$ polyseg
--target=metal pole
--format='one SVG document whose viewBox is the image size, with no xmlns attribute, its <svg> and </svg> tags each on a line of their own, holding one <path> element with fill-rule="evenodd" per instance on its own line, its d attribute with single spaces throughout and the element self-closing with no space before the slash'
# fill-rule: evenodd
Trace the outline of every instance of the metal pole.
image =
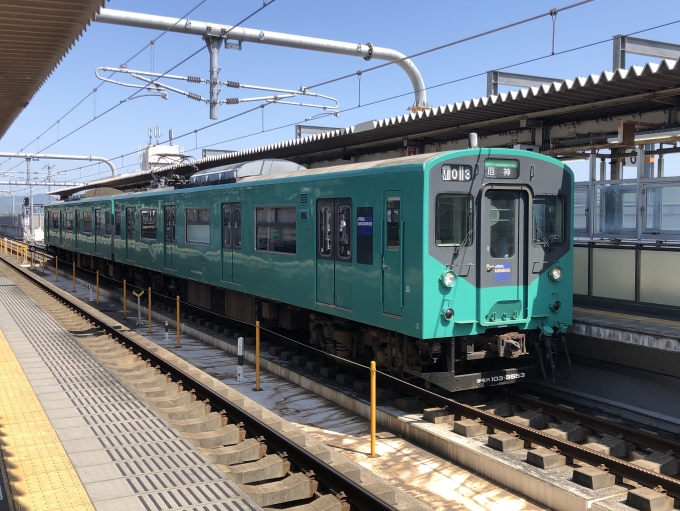
<svg viewBox="0 0 680 511">
<path fill-rule="evenodd" d="M 236 380 L 239 382 L 243 381 L 243 350 L 244 338 L 239 336 L 237 347 L 238 351 L 237 352 L 237 375 Z"/>
<path fill-rule="evenodd" d="M 99 270 L 97 270 L 96 273 L 96 304 L 99 305 Z"/>
<path fill-rule="evenodd" d="M 220 69 L 218 65 L 218 59 L 219 53 L 222 43 L 222 39 L 219 37 L 212 37 L 206 36 L 204 38 L 210 54 L 210 65 L 209 69 L 210 77 L 210 119 L 218 120 L 219 104 L 218 104 L 220 89 L 218 82 Z"/>
<path fill-rule="evenodd" d="M 72 263 L 72 276 L 73 292 L 77 291 L 76 290 L 76 266 L 75 259 Z"/>
<path fill-rule="evenodd" d="M 256 349 L 255 358 L 256 380 L 256 385 L 255 390 L 258 391 L 262 390 L 260 387 L 260 320 L 256 321 L 255 340 Z"/>
<path fill-rule="evenodd" d="M 0 157 L 7 158 L 23 158 L 28 159 L 32 158 L 72 160 L 81 161 L 96 161 L 105 163 L 111 170 L 111 174 L 114 178 L 117 175 L 115 166 L 112 161 L 103 157 L 87 155 L 68 155 L 52 154 L 30 153 L 0 152 Z"/>
<path fill-rule="evenodd" d="M 148 333 L 152 333 L 152 312 L 151 303 L 152 305 L 151 287 L 148 287 Z"/>
<path fill-rule="evenodd" d="M 178 294 L 176 297 L 176 347 L 179 348 L 181 347 L 180 336 L 181 327 L 180 320 L 180 297 Z"/>
<path fill-rule="evenodd" d="M 124 279 L 123 282 L 123 318 L 126 319 L 127 306 L 126 293 L 126 279 Z"/>
<path fill-rule="evenodd" d="M 376 451 L 376 400 L 376 365 L 375 361 L 371 361 L 370 366 L 370 399 L 371 403 L 370 405 L 371 409 L 370 414 L 370 425 L 371 447 L 370 457 L 374 458 L 377 456 Z"/>
</svg>

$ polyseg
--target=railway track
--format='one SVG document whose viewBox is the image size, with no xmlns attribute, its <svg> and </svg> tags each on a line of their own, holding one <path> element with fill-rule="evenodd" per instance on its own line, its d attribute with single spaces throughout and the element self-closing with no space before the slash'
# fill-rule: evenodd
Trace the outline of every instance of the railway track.
<svg viewBox="0 0 680 511">
<path fill-rule="evenodd" d="M 260 505 L 285 509 L 307 504 L 303 509 L 330 511 L 368 510 L 396 511 L 385 488 L 368 489 L 357 482 L 359 467 L 331 465 L 330 452 L 306 443 L 304 434 L 283 432 L 280 419 L 250 412 L 241 401 L 229 399 L 200 380 L 200 376 L 158 355 L 152 347 L 139 342 L 134 335 L 87 306 L 5 258 L 3 253 L 1 267 L 6 275 L 25 291 L 46 311 L 68 330 L 96 357 L 208 456 Z M 45 293 L 36 293 L 36 286 Z"/>
<path fill-rule="evenodd" d="M 495 405 L 500 401 L 511 405 L 506 413 L 500 411 L 501 405 L 494 408 L 488 403 L 475 406 L 459 402 L 450 395 L 441 395 L 379 372 L 378 381 L 381 386 L 394 388 L 401 395 L 417 397 L 425 407 L 436 407 L 459 418 L 471 419 L 488 428 L 491 433 L 506 432 L 522 440 L 528 445 L 549 449 L 567 458 L 605 469 L 619 478 L 665 493 L 670 496 L 680 500 L 680 483 L 676 453 L 680 453 L 680 443 L 673 439 L 664 438 L 655 434 L 635 429 L 600 418 L 503 389 L 493 389 Z M 310 355 L 310 359 L 325 359 L 327 364 L 334 364 L 348 372 L 360 373 L 368 369 L 319 351 L 272 332 L 266 332 L 263 337 L 274 345 L 278 344 Z M 202 316 L 227 323 L 230 319 L 205 311 L 200 311 Z M 242 332 L 243 324 L 236 324 Z M 28 278 L 33 278 L 28 272 L 24 272 Z"/>
</svg>

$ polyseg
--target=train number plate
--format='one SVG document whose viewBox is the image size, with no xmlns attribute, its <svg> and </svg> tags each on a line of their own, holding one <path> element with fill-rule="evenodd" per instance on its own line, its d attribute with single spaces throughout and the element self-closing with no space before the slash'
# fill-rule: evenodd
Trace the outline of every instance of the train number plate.
<svg viewBox="0 0 680 511">
<path fill-rule="evenodd" d="M 513 373 L 502 375 L 497 375 L 486 377 L 477 378 L 476 383 L 479 385 L 499 383 L 510 381 L 514 381 L 525 378 L 525 372 L 519 372 L 517 373 Z"/>
<path fill-rule="evenodd" d="M 443 164 L 441 168 L 441 177 L 443 181 L 449 181 L 468 182 L 472 180 L 472 168 L 470 165 L 450 164 Z"/>
</svg>

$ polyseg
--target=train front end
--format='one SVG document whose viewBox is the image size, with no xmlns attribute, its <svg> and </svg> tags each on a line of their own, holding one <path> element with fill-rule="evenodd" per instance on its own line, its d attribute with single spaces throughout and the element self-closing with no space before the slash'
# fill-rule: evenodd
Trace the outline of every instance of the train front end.
<svg viewBox="0 0 680 511">
<path fill-rule="evenodd" d="M 434 158 L 425 167 L 426 183 L 423 268 L 423 330 L 421 346 L 433 362 L 419 376 L 432 383 L 452 391 L 512 383 L 540 377 L 550 380 L 566 373 L 566 345 L 564 335 L 572 321 L 573 239 L 573 175 L 570 169 L 557 160 L 532 152 L 504 149 L 471 149 Z"/>
</svg>

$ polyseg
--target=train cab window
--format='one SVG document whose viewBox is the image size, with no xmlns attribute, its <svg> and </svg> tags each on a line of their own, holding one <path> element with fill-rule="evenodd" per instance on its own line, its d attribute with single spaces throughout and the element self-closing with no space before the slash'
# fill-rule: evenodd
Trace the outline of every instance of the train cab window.
<svg viewBox="0 0 680 511">
<path fill-rule="evenodd" d="M 140 238 L 150 240 L 157 240 L 157 211 L 150 209 L 141 209 L 141 227 Z"/>
<path fill-rule="evenodd" d="M 126 238 L 129 240 L 134 240 L 135 236 L 135 212 L 134 208 L 126 208 Z"/>
<path fill-rule="evenodd" d="M 58 230 L 59 226 L 59 217 L 57 212 L 53 212 L 52 214 L 51 212 L 51 226 L 53 230 Z"/>
<path fill-rule="evenodd" d="M 223 235 L 222 239 L 224 248 L 230 248 L 241 249 L 241 203 L 222 203 L 222 227 Z"/>
<path fill-rule="evenodd" d="M 74 216 L 73 212 L 66 212 L 66 225 L 65 227 L 67 231 L 73 231 L 73 224 L 74 224 L 73 220 Z"/>
<path fill-rule="evenodd" d="M 452 247 L 458 247 L 464 245 L 470 245 L 472 242 L 472 222 L 473 200 L 470 195 L 448 194 L 441 194 L 436 197 L 435 216 L 435 242 L 437 246 Z"/>
<path fill-rule="evenodd" d="M 121 211 L 117 209 L 114 213 L 114 235 L 117 237 L 121 237 Z"/>
<path fill-rule="evenodd" d="M 111 212 L 109 211 L 105 211 L 104 214 L 104 231 L 106 236 L 110 236 L 111 234 Z"/>
<path fill-rule="evenodd" d="M 348 206 L 340 206 L 338 209 L 338 256 L 341 259 L 351 259 L 351 208 Z"/>
<path fill-rule="evenodd" d="M 535 196 L 533 200 L 533 244 L 550 246 L 552 244 L 558 244 L 564 242 L 564 201 L 562 197 L 556 196 Z"/>
<path fill-rule="evenodd" d="M 185 208 L 186 228 L 186 244 L 203 245 L 210 245 L 210 210 L 207 208 Z"/>
<path fill-rule="evenodd" d="M 398 251 L 400 248 L 400 207 L 401 197 L 388 197 L 386 203 L 386 230 L 387 250 L 391 250 Z"/>
<path fill-rule="evenodd" d="M 516 196 L 509 194 L 497 193 L 489 194 L 490 206 L 490 254 L 492 258 L 510 258 L 514 257 L 515 249 L 515 237 L 516 229 L 515 225 L 516 211 Z"/>
<path fill-rule="evenodd" d="M 319 248 L 318 246 L 319 255 L 324 256 L 330 256 L 332 252 L 332 209 L 331 205 L 323 205 L 318 208 L 319 222 L 318 220 L 319 229 L 318 238 Z"/>
<path fill-rule="evenodd" d="M 296 254 L 296 210 L 295 206 L 280 206 L 278 207 L 256 207 L 256 250 L 292 254 Z"/>
</svg>

